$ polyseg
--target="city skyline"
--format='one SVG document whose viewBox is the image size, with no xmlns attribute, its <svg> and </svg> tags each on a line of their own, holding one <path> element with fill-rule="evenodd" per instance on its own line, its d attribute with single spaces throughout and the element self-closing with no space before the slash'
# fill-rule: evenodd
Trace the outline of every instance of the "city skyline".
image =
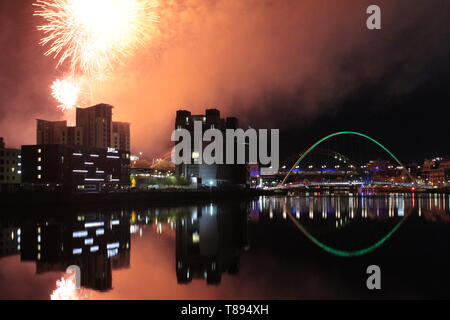
<svg viewBox="0 0 450 320">
<path fill-rule="evenodd" d="M 197 54 L 187 52 L 188 36 L 180 29 L 199 18 L 200 12 L 191 12 L 175 24 L 173 41 L 156 37 L 155 42 L 132 58 L 109 79 L 94 83 L 86 94 L 92 98 L 86 106 L 104 102 L 115 105 L 115 117 L 134 123 L 131 132 L 135 143 L 133 152 L 141 151 L 155 158 L 170 147 L 171 116 L 175 110 L 187 107 L 196 113 L 208 107 L 221 109 L 224 114 L 237 114 L 244 124 L 264 128 L 279 128 L 283 133 L 281 151 L 287 156 L 300 150 L 319 137 L 340 130 L 362 131 L 390 145 L 404 161 L 418 161 L 408 147 L 408 141 L 413 141 L 418 153 L 428 157 L 448 155 L 448 136 L 445 131 L 445 120 L 448 116 L 446 85 L 450 68 L 447 58 L 449 51 L 448 33 L 441 27 L 448 19 L 447 2 L 438 0 L 405 10 L 409 1 L 399 1 L 394 4 L 383 4 L 383 30 L 368 31 L 365 27 L 367 1 L 342 1 L 339 5 L 329 2 L 319 5 L 316 1 L 273 3 L 268 7 L 254 5 L 239 33 L 231 32 L 222 40 L 234 44 L 229 59 L 223 59 L 216 32 L 227 26 L 233 31 L 232 23 L 241 19 L 241 8 L 233 3 L 217 2 L 217 7 L 205 6 L 203 2 L 195 0 L 211 16 L 207 21 L 210 32 L 196 27 L 190 32 L 196 36 L 191 40 Z M 64 120 L 64 113 L 56 109 L 48 84 L 61 74 L 43 54 L 45 49 L 36 45 L 40 33 L 34 28 L 40 19 L 31 15 L 33 9 L 30 1 L 2 1 L 2 12 L 11 13 L 2 19 L 2 45 L 5 57 L 1 62 L 3 88 L 1 92 L 0 123 L 2 135 L 12 148 L 32 143 L 33 119 Z M 181 14 L 186 12 L 175 6 L 167 8 L 172 14 L 160 19 L 161 32 Z M 259 19 L 270 16 L 272 23 L 261 27 Z M 226 17 L 224 21 L 214 19 L 220 9 Z M 287 20 L 276 24 L 288 11 L 292 11 Z M 316 26 L 322 19 L 331 22 L 326 25 Z M 223 71 L 221 66 L 224 60 L 230 61 Z M 338 48 L 334 44 L 339 42 L 349 45 Z M 440 116 L 427 112 L 432 107 Z M 374 122 L 389 124 L 380 128 Z M 18 71 L 10 68 L 17 65 L 22 66 Z M 399 44 L 393 55 L 391 47 Z M 206 70 L 215 70 L 213 75 Z M 150 126 L 153 134 L 147 133 Z M 406 31 L 410 37 L 402 36 Z"/>
<path fill-rule="evenodd" d="M 81 300 L 167 299 L 173 301 L 153 302 L 148 309 L 171 319 L 208 316 L 212 318 L 278 318 L 281 310 L 297 315 L 304 310 L 300 300 L 323 299 L 345 300 L 450 299 L 450 271 L 450 107 L 450 0 L 0 0 L 0 299 Z"/>
</svg>

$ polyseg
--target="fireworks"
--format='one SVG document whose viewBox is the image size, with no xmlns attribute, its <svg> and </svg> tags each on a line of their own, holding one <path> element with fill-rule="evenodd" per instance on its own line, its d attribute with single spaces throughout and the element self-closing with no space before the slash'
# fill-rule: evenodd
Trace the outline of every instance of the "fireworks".
<svg viewBox="0 0 450 320">
<path fill-rule="evenodd" d="M 77 106 L 78 102 L 78 98 L 80 93 L 79 87 L 72 81 L 68 79 L 56 79 L 51 86 L 52 95 L 61 105 L 57 106 L 63 110 L 71 109 Z"/>
<path fill-rule="evenodd" d="M 61 279 L 56 281 L 56 288 L 50 295 L 50 300 L 85 300 L 89 299 L 89 293 L 82 288 L 80 289 L 76 288 L 75 280 L 72 276 L 65 274 Z"/>
<path fill-rule="evenodd" d="M 37 8 L 33 14 L 42 17 L 46 20 L 47 24 L 38 26 L 38 30 L 43 31 L 44 35 L 39 44 L 51 46 L 44 54 L 53 57 L 58 60 L 57 67 L 68 61 L 73 73 L 81 72 L 88 75 L 102 74 L 111 70 L 126 57 L 130 55 L 138 48 L 142 46 L 151 39 L 154 28 L 154 24 L 158 19 L 155 13 L 156 4 L 155 0 L 37 0 L 34 4 Z"/>
</svg>

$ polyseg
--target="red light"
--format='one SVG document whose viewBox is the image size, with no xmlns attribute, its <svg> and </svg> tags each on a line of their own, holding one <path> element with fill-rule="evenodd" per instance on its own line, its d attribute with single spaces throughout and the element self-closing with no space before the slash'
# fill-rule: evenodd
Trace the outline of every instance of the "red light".
<svg viewBox="0 0 450 320">
<path fill-rule="evenodd" d="M 413 186 L 411 189 L 413 191 L 417 190 L 415 189 L 417 188 Z"/>
</svg>

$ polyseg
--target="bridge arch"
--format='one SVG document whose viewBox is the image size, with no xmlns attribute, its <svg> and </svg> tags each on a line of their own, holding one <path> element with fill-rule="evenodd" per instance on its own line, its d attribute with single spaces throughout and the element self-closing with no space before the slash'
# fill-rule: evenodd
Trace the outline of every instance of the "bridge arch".
<svg viewBox="0 0 450 320">
<path fill-rule="evenodd" d="M 343 135 L 353 135 L 362 137 L 374 143 L 387 153 L 388 153 L 390 157 L 396 161 L 405 171 L 413 183 L 417 184 L 416 180 L 412 176 L 402 163 L 399 160 L 389 149 L 379 142 L 373 138 L 361 133 L 352 131 L 341 131 L 326 136 L 316 142 L 304 152 L 300 156 L 291 168 L 283 179 L 278 186 L 280 187 L 284 185 L 287 179 L 292 172 L 309 153 L 315 149 L 323 142 L 336 136 Z"/>
<path fill-rule="evenodd" d="M 351 251 L 342 250 L 334 248 L 320 241 L 307 230 L 298 220 L 294 218 L 292 214 L 288 214 L 288 216 L 295 226 L 312 242 L 324 251 L 340 257 L 351 257 L 364 255 L 374 250 L 379 247 L 393 235 L 403 223 L 409 215 L 405 215 L 388 233 L 379 240 L 369 246 L 359 250 Z M 323 142 L 333 137 L 341 135 L 354 135 L 363 137 L 374 143 L 385 151 L 405 170 L 405 167 L 392 152 L 379 142 L 376 140 L 362 133 L 351 131 L 341 131 L 329 135 L 319 140 L 306 150 L 293 165 L 283 180 L 278 186 L 281 187 L 285 182 L 295 167 L 314 149 Z M 414 184 L 418 183 L 406 169 L 406 172 Z"/>
</svg>

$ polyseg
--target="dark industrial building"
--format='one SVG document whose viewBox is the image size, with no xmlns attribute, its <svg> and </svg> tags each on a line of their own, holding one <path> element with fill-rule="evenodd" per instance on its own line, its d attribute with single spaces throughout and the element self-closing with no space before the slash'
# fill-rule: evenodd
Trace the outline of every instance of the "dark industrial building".
<svg viewBox="0 0 450 320">
<path fill-rule="evenodd" d="M 225 129 L 238 129 L 238 119 L 234 117 L 229 117 L 225 119 L 220 118 L 220 111 L 216 109 L 207 109 L 205 115 L 192 115 L 191 112 L 184 110 L 178 110 L 176 116 L 175 129 L 187 129 L 191 134 L 191 142 L 192 148 L 191 162 L 188 164 L 181 164 L 176 166 L 176 175 L 179 176 L 190 178 L 199 185 L 211 187 L 215 187 L 232 185 L 234 186 L 238 185 L 245 186 L 247 179 L 247 166 L 244 164 L 209 164 L 199 163 L 198 154 L 194 150 L 194 121 L 202 121 L 202 131 L 204 132 L 209 129 L 218 129 L 225 135 Z M 202 142 L 203 150 L 208 143 Z M 224 142 L 224 155 L 226 154 L 225 141 Z"/>
</svg>

